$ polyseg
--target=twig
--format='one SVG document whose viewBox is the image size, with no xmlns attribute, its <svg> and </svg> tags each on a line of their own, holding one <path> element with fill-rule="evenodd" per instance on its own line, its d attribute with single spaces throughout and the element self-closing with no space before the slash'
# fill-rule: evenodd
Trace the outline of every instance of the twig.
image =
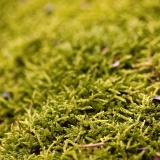
<svg viewBox="0 0 160 160">
<path fill-rule="evenodd" d="M 79 145 L 80 148 L 85 148 L 98 147 L 104 145 L 104 142 L 98 142 L 100 143 L 91 144 Z"/>
</svg>

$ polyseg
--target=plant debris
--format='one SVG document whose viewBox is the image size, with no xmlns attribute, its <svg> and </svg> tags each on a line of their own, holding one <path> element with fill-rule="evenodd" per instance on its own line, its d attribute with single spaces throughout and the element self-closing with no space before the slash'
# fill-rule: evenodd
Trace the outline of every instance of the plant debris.
<svg viewBox="0 0 160 160">
<path fill-rule="evenodd" d="M 117 61 L 113 63 L 112 66 L 114 68 L 118 67 L 120 64 L 120 63 L 121 62 Z"/>
<path fill-rule="evenodd" d="M 100 142 L 98 143 L 91 144 L 79 145 L 80 148 L 86 148 L 99 147 L 104 145 L 104 142 Z"/>
<path fill-rule="evenodd" d="M 142 147 L 144 148 L 138 148 L 137 152 L 138 150 L 138 154 L 139 153 L 145 150 L 149 150 L 148 149 L 147 147 Z"/>
<path fill-rule="evenodd" d="M 47 3 L 44 7 L 44 10 L 46 14 L 51 14 L 54 10 L 53 4 L 48 3 L 48 5 Z"/>
<path fill-rule="evenodd" d="M 153 159 L 154 160 L 160 160 L 160 152 L 157 152 Z"/>
<path fill-rule="evenodd" d="M 4 93 L 3 91 L 2 97 L 7 100 L 10 99 L 11 99 L 11 94 L 9 94 L 9 93 L 5 91 Z"/>
<path fill-rule="evenodd" d="M 153 102 L 157 102 L 160 103 L 160 95 L 157 96 L 153 98 L 152 99 Z"/>
</svg>

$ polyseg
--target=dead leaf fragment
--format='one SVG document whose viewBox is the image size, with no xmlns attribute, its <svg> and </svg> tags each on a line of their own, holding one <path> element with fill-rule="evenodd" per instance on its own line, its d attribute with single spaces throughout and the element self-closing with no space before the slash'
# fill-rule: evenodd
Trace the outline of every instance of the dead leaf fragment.
<svg viewBox="0 0 160 160">
<path fill-rule="evenodd" d="M 112 66 L 114 68 L 118 67 L 120 64 L 120 63 L 121 62 L 117 61 L 113 63 Z"/>
<path fill-rule="evenodd" d="M 153 98 L 152 99 L 153 102 L 157 102 L 160 103 L 160 95 L 157 96 Z"/>
</svg>

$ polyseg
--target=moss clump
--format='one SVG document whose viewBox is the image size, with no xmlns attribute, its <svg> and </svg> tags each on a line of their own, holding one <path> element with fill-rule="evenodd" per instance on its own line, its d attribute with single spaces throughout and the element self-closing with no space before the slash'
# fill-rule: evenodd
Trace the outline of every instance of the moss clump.
<svg viewBox="0 0 160 160">
<path fill-rule="evenodd" d="M 62 159 L 66 160 L 75 159 L 88 159 L 92 160 L 105 159 L 152 159 L 159 156 L 160 140 L 160 116 L 159 112 L 160 108 L 159 102 L 152 102 L 152 98 L 160 94 L 160 43 L 159 0 L 152 1 L 148 0 L 137 1 L 125 0 L 118 3 L 112 0 L 104 1 L 76 1 L 71 0 L 53 1 L 47 3 L 43 0 L 37 1 L 38 0 L 28 1 L 16 0 L 11 3 L 4 0 L 0 1 L 0 28 L 1 32 L 0 47 L 0 74 L 1 78 L 0 117 L 0 159 L 31 159 Z M 99 144 L 100 141 L 105 143 L 97 147 L 83 148 L 83 144 Z"/>
</svg>

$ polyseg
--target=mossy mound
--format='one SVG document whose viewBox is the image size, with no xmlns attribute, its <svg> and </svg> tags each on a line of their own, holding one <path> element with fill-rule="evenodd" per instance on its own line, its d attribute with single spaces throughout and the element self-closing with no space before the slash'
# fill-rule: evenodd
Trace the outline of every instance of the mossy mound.
<svg viewBox="0 0 160 160">
<path fill-rule="evenodd" d="M 0 85 L 0 111 L 0 159 L 7 160 L 11 159 L 16 160 L 35 160 L 43 159 L 68 160 L 72 159 L 76 160 L 131 159 L 151 159 L 160 157 L 160 109 L 159 100 L 153 100 L 154 97 L 160 94 L 160 23 L 159 19 L 160 11 L 160 4 L 159 0 L 146 0 L 138 1 L 124 0 L 119 2 L 112 0 L 93 1 L 89 0 L 48 1 L 42 0 L 17 0 L 10 2 L 4 0 L 0 0 L 0 28 L 1 32 L 0 47 Z"/>
</svg>

